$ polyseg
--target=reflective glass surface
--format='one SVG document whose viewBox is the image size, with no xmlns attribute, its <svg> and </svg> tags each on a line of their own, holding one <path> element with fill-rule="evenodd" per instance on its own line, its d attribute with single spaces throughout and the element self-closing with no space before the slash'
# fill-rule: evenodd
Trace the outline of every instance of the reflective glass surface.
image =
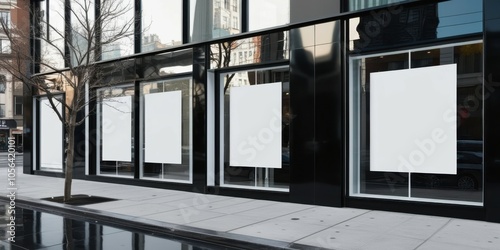
<svg viewBox="0 0 500 250">
<path fill-rule="evenodd" d="M 204 41 L 219 37 L 228 36 L 228 35 L 241 33 L 241 0 L 190 0 L 190 42 L 197 42 Z"/>
<path fill-rule="evenodd" d="M 384 5 L 407 1 L 408 0 L 349 0 L 349 10 L 351 11 L 364 9 Z"/>
<path fill-rule="evenodd" d="M 433 201 L 481 204 L 483 200 L 483 106 L 482 43 L 467 43 L 426 49 L 424 48 L 400 54 L 386 54 L 378 56 L 369 56 L 352 60 L 352 84 L 353 112 L 351 118 L 354 129 L 351 135 L 352 146 L 351 194 L 357 195 L 363 194 L 406 197 L 410 199 L 426 199 Z M 456 174 L 440 173 L 420 173 L 373 171 L 370 170 L 371 156 L 370 145 L 374 131 L 371 125 L 370 114 L 374 104 L 369 101 L 372 95 L 371 88 L 371 73 L 412 68 L 423 68 L 452 64 L 456 64 L 457 76 L 456 95 L 456 110 L 452 111 L 451 115 L 456 114 L 456 129 L 453 123 L 451 128 L 446 127 L 444 131 L 456 131 Z M 441 141 L 431 142 L 425 128 L 419 129 L 414 128 L 411 133 L 415 133 L 415 141 L 409 143 L 416 147 L 406 158 L 412 160 L 417 153 L 431 157 L 435 154 L 432 150 Z M 385 90 L 396 95 L 401 89 L 395 89 Z M 389 155 L 377 156 L 380 157 L 399 157 Z M 422 96 L 421 100 L 425 103 L 427 97 Z M 441 119 L 448 117 L 445 113 Z M 434 91 L 432 88 L 424 91 Z M 434 124 L 429 121 L 424 124 Z M 430 129 L 436 129 L 431 125 Z"/>
<path fill-rule="evenodd" d="M 134 25 L 134 0 L 124 0 L 122 1 L 103 1 L 100 5 L 101 13 L 110 13 L 101 18 L 102 23 L 101 26 L 102 31 L 101 38 L 102 51 L 101 58 L 103 60 L 118 58 L 124 56 L 134 54 L 134 43 L 133 39 Z"/>
<path fill-rule="evenodd" d="M 249 31 L 259 30 L 276 26 L 288 24 L 290 20 L 290 1 L 286 0 L 253 0 L 248 2 L 248 26 Z"/>
<path fill-rule="evenodd" d="M 222 82 L 220 91 L 222 99 L 221 101 L 221 126 L 222 142 L 224 152 L 221 161 L 221 185 L 236 185 L 242 187 L 270 188 L 287 189 L 290 183 L 290 113 L 290 99 L 289 70 L 287 66 L 282 68 L 275 68 L 244 71 L 239 71 L 221 75 Z M 243 150 L 240 143 L 238 147 L 230 148 L 230 134 L 231 128 L 230 123 L 232 118 L 230 117 L 231 91 L 236 88 L 246 86 L 264 85 L 265 84 L 281 82 L 281 102 L 282 106 L 281 121 L 281 168 L 231 166 L 230 161 L 230 150 L 238 151 L 240 153 L 255 150 L 256 152 L 262 150 L 272 138 L 263 135 L 267 127 L 260 130 L 256 134 L 250 133 L 254 136 L 259 139 L 254 143 L 250 138 L 247 146 L 251 147 Z M 272 121 L 265 121 L 269 125 Z M 251 103 L 245 103 L 251 106 Z"/>
<path fill-rule="evenodd" d="M 135 172 L 134 157 L 134 109 L 134 87 L 130 85 L 128 86 L 119 86 L 99 89 L 97 92 L 97 126 L 98 131 L 97 136 L 97 164 L 98 174 L 129 177 L 133 177 Z M 122 141 L 124 137 L 126 141 Z"/>
<path fill-rule="evenodd" d="M 193 54 L 192 49 L 186 49 L 173 52 L 168 52 L 140 58 L 136 61 L 139 65 L 138 64 L 137 70 L 142 70 L 141 74 L 142 73 L 145 79 L 150 79 L 159 77 L 192 72 L 193 66 Z"/>
<path fill-rule="evenodd" d="M 94 61 L 95 53 L 97 48 L 95 44 L 95 34 L 91 31 L 96 28 L 95 17 L 95 6 L 93 1 L 81 0 L 77 0 L 71 2 L 71 12 L 72 46 L 67 46 L 71 55 L 71 62 L 72 66 L 88 64 L 87 59 L 90 56 L 90 62 Z M 88 46 L 90 41 L 93 45 Z"/>
<path fill-rule="evenodd" d="M 192 178 L 192 100 L 192 89 L 191 78 L 182 78 L 184 79 L 160 80 L 152 82 L 143 83 L 141 88 L 142 96 L 142 116 L 142 134 L 141 138 L 143 147 L 142 154 L 142 178 L 148 178 L 171 181 L 176 181 L 191 182 Z M 165 93 L 165 95 L 160 95 L 160 99 L 148 99 L 149 95 L 155 95 L 158 93 Z M 164 138 L 169 129 L 177 131 L 175 134 L 168 133 L 171 137 Z M 148 157 L 161 151 L 163 156 L 153 157 Z M 147 106 L 156 104 L 154 103 L 169 105 L 168 107 L 164 106 Z M 169 159 L 180 157 L 178 162 L 174 163 Z M 164 139 L 163 141 L 158 141 L 153 137 L 160 137 Z M 181 157 L 171 153 L 178 151 Z M 169 109 L 167 114 L 165 108 Z M 178 111 L 173 114 L 172 111 Z M 149 124 L 153 122 L 157 124 Z"/>
<path fill-rule="evenodd" d="M 0 203 L 0 221 L 4 226 L 11 222 L 15 224 L 15 235 L 14 242 L 10 242 L 7 237 L 0 239 L 0 249 L 81 249 L 96 250 L 121 249 L 140 250 L 159 249 L 180 250 L 197 249 L 201 250 L 218 249 L 241 249 L 237 247 L 225 246 L 221 244 L 215 245 L 187 238 L 182 238 L 162 233 L 145 231 L 135 228 L 130 228 L 119 227 L 112 225 L 101 224 L 97 222 L 70 215 L 62 216 L 30 209 L 28 209 L 17 206 L 15 210 L 15 214 L 9 214 L 8 205 Z M 7 236 L 7 231 L 11 228 L 4 227 L 2 231 Z M 9 220 L 11 216 L 15 217 L 14 221 Z"/>
<path fill-rule="evenodd" d="M 47 2 L 41 2 L 40 15 L 41 19 L 39 23 L 41 27 L 41 37 L 40 41 L 41 45 L 40 58 L 41 62 L 40 67 L 40 72 L 50 72 L 56 69 L 64 68 L 64 36 L 65 32 L 64 9 L 64 0 L 52 0 Z"/>
<path fill-rule="evenodd" d="M 349 34 L 350 46 L 350 50 L 354 52 L 360 52 L 369 50 L 387 48 L 394 45 L 411 44 L 416 42 L 432 40 L 438 38 L 444 38 L 454 36 L 472 34 L 482 32 L 482 1 L 452 0 L 437 3 L 427 4 L 411 7 L 404 7 L 399 5 L 395 5 L 375 11 L 363 16 L 351 19 L 349 23 L 350 29 Z"/>
<path fill-rule="evenodd" d="M 182 44 L 182 0 L 166 1 L 142 0 L 142 34 L 141 38 L 142 42 L 141 47 L 141 52 L 145 52 L 152 51 Z"/>
<path fill-rule="evenodd" d="M 258 63 L 278 61 L 288 59 L 289 55 L 288 32 L 278 32 L 244 39 L 221 43 L 212 44 L 210 54 L 211 68 L 224 68 L 232 66 L 243 65 Z"/>
</svg>

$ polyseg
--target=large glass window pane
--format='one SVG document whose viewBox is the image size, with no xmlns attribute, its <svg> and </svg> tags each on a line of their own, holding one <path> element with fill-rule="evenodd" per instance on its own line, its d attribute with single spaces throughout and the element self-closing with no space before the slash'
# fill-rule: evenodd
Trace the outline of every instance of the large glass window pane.
<svg viewBox="0 0 500 250">
<path fill-rule="evenodd" d="M 357 83 L 354 87 L 358 106 L 358 114 L 354 119 L 358 122 L 359 130 L 357 137 L 359 141 L 359 148 L 352 152 L 359 154 L 354 161 L 359 161 L 359 168 L 354 169 L 356 177 L 354 187 L 355 192 L 370 194 L 375 194 L 397 196 L 408 196 L 408 174 L 395 172 L 376 172 L 370 171 L 370 105 L 370 75 L 374 72 L 381 72 L 393 70 L 408 69 L 408 53 L 400 54 L 381 56 L 355 60 L 353 66 L 355 73 L 352 80 Z"/>
<path fill-rule="evenodd" d="M 389 46 L 408 44 L 440 38 L 478 33 L 482 32 L 482 1 L 454 0 L 421 5 L 413 7 L 404 8 L 397 5 L 372 12 L 364 16 L 353 18 L 349 21 L 350 50 L 356 52 L 386 48 Z"/>
<path fill-rule="evenodd" d="M 228 36 L 228 35 L 241 33 L 241 0 L 190 0 L 190 35 L 191 33 L 190 41 L 195 42 L 204 41 L 219 37 Z M 235 23 L 238 27 L 233 27 Z"/>
<path fill-rule="evenodd" d="M 182 78 L 184 79 L 161 80 L 147 83 L 143 83 L 141 88 L 142 94 L 142 115 L 141 144 L 143 148 L 142 153 L 142 167 L 141 174 L 142 178 L 149 178 L 161 180 L 173 181 L 192 182 L 192 111 L 192 89 L 191 78 Z"/>
<path fill-rule="evenodd" d="M 101 38 L 102 52 L 101 59 L 105 60 L 117 58 L 124 56 L 130 55 L 134 53 L 134 43 L 133 39 L 134 27 L 134 0 L 125 0 L 121 1 L 102 1 L 100 5 L 100 12 L 109 14 L 101 18 L 101 27 L 102 31 Z"/>
<path fill-rule="evenodd" d="M 40 52 L 41 59 L 40 72 L 49 72 L 64 68 L 64 52 L 65 54 L 64 45 L 65 24 L 64 15 L 64 0 L 51 0 L 47 2 L 41 2 L 40 18 L 41 34 L 40 40 L 41 46 L 41 54 Z"/>
<path fill-rule="evenodd" d="M 221 161 L 221 186 L 234 186 L 252 188 L 267 188 L 283 190 L 287 190 L 290 182 L 289 126 L 290 118 L 289 71 L 288 67 L 241 71 L 221 75 L 220 102 L 222 114 L 221 119 L 221 142 L 224 150 Z"/>
<path fill-rule="evenodd" d="M 469 204 L 481 204 L 483 193 L 483 118 L 482 43 L 465 43 L 455 45 L 409 51 L 405 53 L 360 57 L 352 60 L 351 121 L 353 129 L 351 133 L 351 195 L 383 195 L 388 197 Z M 384 142 L 403 137 L 408 139 L 396 145 L 401 148 L 407 153 L 391 153 L 381 154 L 379 148 L 374 148 L 374 143 L 382 141 L 375 135 L 380 135 L 384 125 L 384 120 L 380 120 L 381 112 L 379 108 L 382 101 L 375 98 L 381 95 L 378 91 L 391 100 L 395 100 L 405 93 L 406 89 L 416 87 L 421 94 L 412 93 L 414 102 L 409 105 L 414 112 L 403 110 L 388 116 L 386 126 L 390 127 L 394 121 L 406 120 L 419 116 L 418 127 L 407 126 L 386 134 Z M 377 72 L 405 74 L 410 74 L 410 71 L 400 71 L 407 68 L 438 75 L 431 79 L 440 79 L 440 82 L 432 82 L 432 87 L 419 88 L 429 83 L 408 84 L 405 80 L 396 80 L 391 88 L 381 88 L 389 79 L 383 80 Z M 391 166 L 374 166 L 381 163 L 376 159 L 397 159 Z M 448 91 L 443 91 L 447 72 L 451 72 L 453 85 L 448 85 Z M 443 163 L 430 169 L 421 170 L 436 162 Z M 388 105 L 399 107 L 407 104 L 396 102 Z M 443 147 L 453 149 L 452 155 L 443 151 Z M 445 169 L 445 165 L 452 166 L 451 171 Z M 385 169 L 396 169 L 395 172 L 381 170 Z M 375 83 L 375 77 L 384 81 Z M 397 134 L 406 129 L 407 133 Z M 428 108 L 429 103 L 433 103 L 432 108 Z M 449 103 L 453 109 L 446 108 Z M 379 114 L 374 117 L 373 112 Z"/>
<path fill-rule="evenodd" d="M 98 174 L 105 175 L 111 175 L 129 177 L 133 177 L 135 172 L 134 157 L 134 101 L 133 97 L 134 93 L 134 86 L 117 86 L 117 87 L 98 89 L 97 130 L 98 128 L 97 139 L 97 158 Z"/>
<path fill-rule="evenodd" d="M 95 9 L 94 1 L 82 0 L 78 0 L 76 1 L 70 1 L 71 7 L 71 24 L 72 46 L 68 47 L 71 57 L 71 62 L 72 66 L 82 65 L 87 63 L 87 59 L 90 59 L 90 62 L 94 61 L 96 49 L 94 32 L 96 28 L 95 15 L 94 11 Z M 89 41 L 91 44 L 89 47 Z"/>
<path fill-rule="evenodd" d="M 143 26 L 142 37 L 141 52 L 152 51 L 182 44 L 182 13 L 183 13 L 181 0 L 158 1 L 150 0 L 142 0 L 142 28 Z"/>
<path fill-rule="evenodd" d="M 482 180 L 483 144 L 482 115 L 483 109 L 481 91 L 482 93 L 482 44 L 470 44 L 458 46 L 416 51 L 411 53 L 412 67 L 424 67 L 449 64 L 457 64 L 457 70 L 457 155 L 457 175 L 435 174 L 414 174 L 412 181 L 413 196 L 417 197 L 449 199 L 459 199 L 469 201 L 482 201 Z M 449 190 L 459 188 L 453 192 Z"/>
<path fill-rule="evenodd" d="M 248 2 L 248 14 L 248 19 L 249 31 L 252 31 L 261 29 L 270 28 L 276 26 L 288 24 L 290 20 L 290 0 L 253 0 Z"/>
</svg>

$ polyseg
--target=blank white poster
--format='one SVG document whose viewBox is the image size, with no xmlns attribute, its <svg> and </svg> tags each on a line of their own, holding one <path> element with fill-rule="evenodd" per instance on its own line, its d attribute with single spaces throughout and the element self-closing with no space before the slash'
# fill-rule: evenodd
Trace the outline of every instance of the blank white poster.
<svg viewBox="0 0 500 250">
<path fill-rule="evenodd" d="M 144 102 L 145 108 L 144 119 L 145 125 L 144 129 L 145 137 L 145 162 L 154 163 L 182 164 L 182 91 L 171 91 L 144 95 Z"/>
<path fill-rule="evenodd" d="M 229 121 L 230 125 L 229 139 L 230 143 L 230 166 L 253 167 L 281 168 L 282 152 L 282 95 L 282 88 L 281 83 L 270 83 L 266 84 L 254 85 L 230 88 L 230 117 Z"/>
<path fill-rule="evenodd" d="M 102 102 L 102 160 L 107 161 L 116 161 L 131 162 L 132 129 L 131 110 L 132 101 L 131 96 L 123 96 L 119 97 L 106 98 Z"/>
<path fill-rule="evenodd" d="M 371 81 L 370 90 L 370 171 L 378 171 L 448 174 L 456 174 L 457 168 L 457 148 L 456 123 L 457 101 L 457 73 L 456 64 L 383 72 L 370 74 Z"/>
<path fill-rule="evenodd" d="M 62 171 L 63 163 L 63 125 L 61 121 L 51 105 L 48 99 L 45 98 L 40 101 L 40 149 L 40 167 L 44 169 Z M 62 104 L 53 98 L 53 102 L 57 105 L 57 109 L 61 114 L 62 108 Z"/>
</svg>

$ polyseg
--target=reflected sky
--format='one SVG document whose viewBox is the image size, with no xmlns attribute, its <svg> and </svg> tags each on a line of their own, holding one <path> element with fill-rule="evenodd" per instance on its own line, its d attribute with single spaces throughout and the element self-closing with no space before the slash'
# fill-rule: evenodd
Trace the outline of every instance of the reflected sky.
<svg viewBox="0 0 500 250">
<path fill-rule="evenodd" d="M 206 243 L 162 237 L 148 232 L 142 232 L 99 224 L 82 220 L 73 219 L 43 212 L 27 209 L 23 209 L 18 207 L 15 214 L 16 220 L 15 243 L 7 241 L 7 229 L 4 227 L 0 227 L 0 249 L 90 249 L 94 250 L 105 249 L 137 250 L 150 249 L 188 250 L 215 249 L 237 249 L 227 247 L 210 245 Z M 8 207 L 2 203 L 0 205 L 0 222 L 3 226 L 10 222 L 7 215 Z"/>
<path fill-rule="evenodd" d="M 437 34 L 438 38 L 446 37 L 464 34 L 468 34 L 482 31 L 482 22 L 483 14 L 482 12 L 483 8 L 482 1 L 460 0 L 456 0 L 452 1 L 447 1 L 439 3 L 438 4 L 439 25 L 437 29 Z"/>
</svg>

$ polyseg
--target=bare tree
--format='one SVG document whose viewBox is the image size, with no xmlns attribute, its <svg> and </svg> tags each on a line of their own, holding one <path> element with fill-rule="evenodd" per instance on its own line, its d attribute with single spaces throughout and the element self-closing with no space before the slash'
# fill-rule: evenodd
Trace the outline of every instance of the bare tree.
<svg viewBox="0 0 500 250">
<path fill-rule="evenodd" d="M 65 169 L 64 202 L 71 200 L 71 188 L 75 158 L 75 128 L 84 123 L 86 118 L 93 110 L 85 114 L 85 108 L 98 97 L 87 90 L 107 86 L 111 83 L 102 77 L 101 68 L 95 63 L 96 59 L 100 59 L 107 53 L 111 53 L 115 50 L 123 49 L 123 42 L 132 38 L 134 26 L 133 5 L 127 7 L 126 2 L 115 0 L 101 0 L 98 6 L 93 0 L 50 0 L 48 8 L 36 8 L 31 10 L 34 20 L 30 32 L 16 27 L 11 27 L 6 23 L 2 21 L 2 28 L 11 44 L 11 57 L 4 59 L 0 59 L 0 67 L 5 69 L 34 93 L 46 96 L 52 108 L 64 126 L 66 134 L 65 153 Z M 29 47 L 30 40 L 34 37 L 40 44 L 40 51 L 31 54 Z M 61 93 L 65 93 L 66 99 L 61 101 L 59 97 Z M 47 11 L 50 11 L 50 18 L 47 18 Z M 34 65 L 31 71 L 27 65 Z M 34 75 L 32 73 L 48 73 Z"/>
</svg>

